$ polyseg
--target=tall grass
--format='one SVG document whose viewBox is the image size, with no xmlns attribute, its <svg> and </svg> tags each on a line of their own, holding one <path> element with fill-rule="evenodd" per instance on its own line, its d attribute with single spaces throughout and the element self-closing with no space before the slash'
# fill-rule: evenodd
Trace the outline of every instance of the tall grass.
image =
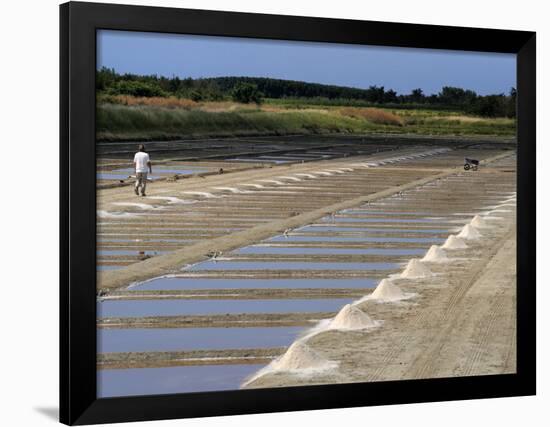
<svg viewBox="0 0 550 427">
<path fill-rule="evenodd" d="M 360 99 L 328 98 L 316 97 L 306 98 L 287 97 L 283 98 L 269 98 L 264 100 L 265 104 L 276 105 L 287 108 L 308 108 L 311 106 L 338 107 L 368 107 L 379 108 L 380 104 Z M 461 112 L 463 109 L 450 105 L 427 104 L 409 103 L 404 104 L 400 103 L 386 103 L 382 105 L 384 109 L 401 110 L 407 111 L 408 110 L 428 109 L 431 111 L 452 111 Z"/>
<path fill-rule="evenodd" d="M 138 97 L 127 95 L 101 95 L 98 99 L 98 104 L 111 104 L 129 106 L 147 106 L 169 108 L 175 108 L 190 109 L 197 108 L 200 104 L 190 99 L 171 97 Z"/>
<path fill-rule="evenodd" d="M 313 133 L 327 133 L 331 132 L 352 133 L 373 131 L 373 124 L 340 115 L 332 115 L 325 112 L 304 110 L 296 111 L 268 112 L 259 110 L 241 110 L 222 112 L 163 108 L 144 106 L 129 107 L 124 105 L 104 104 L 97 107 L 97 137 L 101 140 L 132 139 L 174 138 L 186 136 L 222 136 L 264 134 Z"/>
<path fill-rule="evenodd" d="M 378 124 L 399 126 L 403 126 L 404 120 L 399 116 L 389 111 L 384 110 L 375 108 L 367 108 L 347 107 L 339 110 L 340 114 L 352 117 L 366 120 L 372 123 Z"/>
<path fill-rule="evenodd" d="M 514 136 L 516 127 L 513 119 L 479 119 L 468 117 L 455 113 L 426 110 L 388 110 L 375 108 L 339 107 L 322 107 L 298 109 L 279 108 L 273 105 L 247 106 L 227 101 L 198 103 L 188 100 L 173 98 L 118 98 L 116 103 L 99 102 L 97 109 L 97 140 L 136 140 L 169 139 L 198 136 L 204 137 L 260 135 L 334 133 L 404 133 L 434 135 L 491 135 Z"/>
<path fill-rule="evenodd" d="M 169 97 L 137 97 L 129 95 L 109 95 L 101 94 L 97 99 L 99 105 L 111 104 L 116 105 L 121 105 L 131 107 L 142 106 L 175 109 L 194 110 L 192 109 L 216 112 L 222 112 L 236 110 L 256 110 L 260 107 L 245 105 L 230 101 L 210 101 L 200 102 L 185 98 Z"/>
</svg>

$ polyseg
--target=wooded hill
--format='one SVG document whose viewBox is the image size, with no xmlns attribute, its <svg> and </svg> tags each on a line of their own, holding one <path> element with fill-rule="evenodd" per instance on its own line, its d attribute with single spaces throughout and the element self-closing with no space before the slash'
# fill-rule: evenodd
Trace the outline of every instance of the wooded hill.
<svg viewBox="0 0 550 427">
<path fill-rule="evenodd" d="M 103 68 L 97 71 L 96 86 L 99 95 L 127 95 L 139 97 L 168 97 L 187 98 L 196 101 L 210 101 L 231 100 L 244 103 L 260 103 L 267 99 L 295 101 L 294 105 L 304 104 L 370 106 L 384 106 L 394 108 L 422 108 L 455 110 L 486 117 L 516 117 L 516 91 L 512 87 L 509 94 L 479 95 L 474 91 L 466 89 L 446 86 L 437 94 L 425 95 L 421 88 L 412 90 L 410 94 L 398 94 L 392 89 L 387 90 L 382 86 L 370 85 L 367 89 L 261 77 L 223 77 L 195 79 L 152 75 L 119 74 L 113 69 Z"/>
</svg>

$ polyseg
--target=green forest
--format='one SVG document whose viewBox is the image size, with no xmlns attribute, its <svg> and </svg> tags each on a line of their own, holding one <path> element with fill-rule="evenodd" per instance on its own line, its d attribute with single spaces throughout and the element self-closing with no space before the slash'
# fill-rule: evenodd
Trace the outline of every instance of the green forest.
<svg viewBox="0 0 550 427">
<path fill-rule="evenodd" d="M 296 107 L 310 105 L 362 107 L 379 107 L 397 109 L 423 109 L 453 111 L 488 118 L 514 118 L 516 114 L 516 91 L 513 87 L 507 94 L 480 95 L 471 90 L 455 87 L 445 86 L 436 94 L 426 95 L 421 88 L 413 89 L 410 94 L 397 94 L 395 90 L 373 85 L 365 89 L 259 77 L 223 77 L 195 79 L 152 75 L 119 74 L 113 69 L 103 68 L 97 71 L 96 88 L 100 100 L 109 103 L 109 97 L 123 95 L 135 97 L 153 97 L 187 99 L 197 102 L 220 101 L 231 101 L 244 104 L 254 104 L 259 105 L 266 102 Z"/>
</svg>

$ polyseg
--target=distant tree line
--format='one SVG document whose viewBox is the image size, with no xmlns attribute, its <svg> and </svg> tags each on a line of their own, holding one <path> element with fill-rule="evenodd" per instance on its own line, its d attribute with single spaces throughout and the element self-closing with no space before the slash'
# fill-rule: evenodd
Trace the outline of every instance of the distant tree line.
<svg viewBox="0 0 550 427">
<path fill-rule="evenodd" d="M 224 77 L 195 79 L 152 75 L 119 74 L 113 69 L 103 68 L 97 71 L 96 82 L 97 91 L 102 94 L 113 95 L 130 95 L 140 97 L 165 97 L 172 96 L 200 101 L 212 101 L 233 100 L 237 102 L 260 104 L 264 98 L 284 99 L 290 98 L 362 101 L 373 105 L 401 107 L 411 106 L 431 108 L 444 108 L 487 117 L 516 117 L 516 91 L 513 87 L 508 94 L 480 95 L 471 90 L 446 86 L 437 94 L 427 95 L 420 88 L 412 90 L 410 94 L 398 94 L 392 89 L 387 90 L 382 86 L 371 86 L 366 89 L 278 79 L 255 77 Z"/>
</svg>

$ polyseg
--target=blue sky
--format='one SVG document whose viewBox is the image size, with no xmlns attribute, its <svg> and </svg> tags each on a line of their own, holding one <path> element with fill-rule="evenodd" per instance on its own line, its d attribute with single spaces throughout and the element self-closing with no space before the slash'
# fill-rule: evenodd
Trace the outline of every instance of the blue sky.
<svg viewBox="0 0 550 427">
<path fill-rule="evenodd" d="M 444 86 L 455 86 L 474 90 L 480 94 L 508 93 L 516 81 L 515 54 L 503 54 L 467 52 L 318 43 L 219 37 L 100 30 L 98 34 L 97 53 L 97 66 L 113 68 L 119 73 L 152 74 L 195 78 L 225 76 L 245 76 L 277 78 L 364 88 L 374 85 L 396 90 L 399 94 L 405 94 L 416 88 L 422 88 L 426 94 L 436 93 Z"/>
</svg>

